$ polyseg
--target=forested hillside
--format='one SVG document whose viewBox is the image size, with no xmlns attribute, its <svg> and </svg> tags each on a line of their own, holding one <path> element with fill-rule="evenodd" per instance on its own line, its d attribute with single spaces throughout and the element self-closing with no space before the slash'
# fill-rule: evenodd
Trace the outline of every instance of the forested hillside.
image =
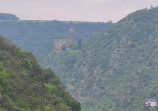
<svg viewBox="0 0 158 111">
<path fill-rule="evenodd" d="M 43 69 L 38 65 L 34 56 L 29 52 L 22 52 L 19 48 L 9 41 L 5 39 L 0 36 L 0 111 L 80 111 L 80 104 L 69 95 L 61 84 L 60 79 L 50 70 L 52 69 Z"/>
<path fill-rule="evenodd" d="M 158 35 L 158 7 L 154 8 L 140 10 L 130 14 L 101 33 L 92 38 L 86 42 L 80 51 L 69 51 L 57 53 L 53 52 L 50 53 L 41 60 L 41 64 L 45 67 L 50 67 L 54 69 L 60 76 L 68 91 L 78 100 L 82 103 L 83 111 L 148 111 L 156 111 L 156 108 L 148 108 L 144 106 L 145 101 L 150 98 L 154 98 L 158 100 Z"/>
<path fill-rule="evenodd" d="M 4 17 L 5 18 L 4 16 L 2 20 L 1 17 L 2 16 L 6 15 L 4 14 L 0 14 L 0 34 L 8 39 L 12 41 L 23 49 L 31 51 L 33 54 L 34 55 L 39 58 L 40 57 L 53 50 L 54 44 L 54 39 L 68 38 L 70 36 L 69 32 L 70 28 L 73 28 L 75 32 L 75 36 L 77 40 L 82 39 L 83 42 L 89 38 L 90 37 L 101 31 L 112 24 L 111 22 L 106 23 L 92 22 L 74 22 L 54 21 L 50 21 L 44 20 L 46 21 L 33 20 L 35 21 L 27 20 L 8 20 L 7 17 L 5 21 Z"/>
</svg>

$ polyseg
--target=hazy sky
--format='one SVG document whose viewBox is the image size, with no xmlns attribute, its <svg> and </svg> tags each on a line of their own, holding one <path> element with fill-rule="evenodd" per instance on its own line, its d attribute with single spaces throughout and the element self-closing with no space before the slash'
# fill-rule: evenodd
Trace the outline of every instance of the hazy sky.
<svg viewBox="0 0 158 111">
<path fill-rule="evenodd" d="M 11 13 L 15 14 L 22 19 L 41 20 L 61 20 L 72 21 L 70 20 L 77 21 L 98 21 L 105 22 L 111 19 L 114 23 L 115 22 L 126 16 L 128 14 L 136 10 L 146 8 L 150 8 L 152 4 L 154 7 L 158 5 L 158 0 L 0 0 L 0 12 Z"/>
</svg>

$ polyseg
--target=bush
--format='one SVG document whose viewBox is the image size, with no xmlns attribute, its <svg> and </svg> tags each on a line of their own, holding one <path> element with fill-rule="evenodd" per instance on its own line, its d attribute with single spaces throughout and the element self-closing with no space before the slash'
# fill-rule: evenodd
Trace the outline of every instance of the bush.
<svg viewBox="0 0 158 111">
<path fill-rule="evenodd" d="M 48 92 L 50 94 L 54 93 L 57 89 L 54 85 L 48 83 L 44 83 L 44 86 Z"/>
<path fill-rule="evenodd" d="M 22 59 L 21 62 L 21 66 L 30 71 L 32 70 L 32 63 L 26 58 L 24 59 Z"/>
<path fill-rule="evenodd" d="M 0 86 L 2 87 L 1 92 L 3 94 L 8 94 L 10 90 L 10 87 L 9 87 L 7 79 L 8 79 L 9 75 L 2 66 L 2 62 L 0 62 Z"/>
</svg>

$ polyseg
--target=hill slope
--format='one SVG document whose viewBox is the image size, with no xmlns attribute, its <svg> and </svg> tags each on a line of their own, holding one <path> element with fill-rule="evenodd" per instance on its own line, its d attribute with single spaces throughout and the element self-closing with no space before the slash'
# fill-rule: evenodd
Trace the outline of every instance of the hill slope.
<svg viewBox="0 0 158 111">
<path fill-rule="evenodd" d="M 82 103 L 83 110 L 88 111 L 145 111 L 152 110 L 156 111 L 156 109 L 149 109 L 143 106 L 147 98 L 153 98 L 158 99 L 158 93 L 157 95 L 158 87 L 158 24 L 158 7 L 151 9 L 146 9 L 137 11 L 129 15 L 120 21 L 96 36 L 89 40 L 84 46 L 81 51 L 76 53 L 68 52 L 57 53 L 53 52 L 44 57 L 42 62 L 43 66 L 53 68 L 56 72 L 60 72 L 60 76 L 63 81 L 67 87 L 67 90 L 76 98 Z"/>
<path fill-rule="evenodd" d="M 0 20 L 19 20 L 18 16 L 17 18 L 16 15 L 11 14 L 7 13 L 6 13 L 0 13 Z"/>
<path fill-rule="evenodd" d="M 72 98 L 70 96 L 66 91 L 65 93 L 64 87 L 61 85 L 60 80 L 50 69 L 42 69 L 37 63 L 34 57 L 31 53 L 27 52 L 21 52 L 20 49 L 13 44 L 9 41 L 5 39 L 0 36 L 0 110 L 3 111 L 80 111 L 80 104 Z"/>
<path fill-rule="evenodd" d="M 89 22 L 72 22 L 52 21 L 41 21 L 21 20 L 0 20 L 0 34 L 8 39 L 12 41 L 23 49 L 31 51 L 33 54 L 34 55 L 39 58 L 52 50 L 53 50 L 53 45 L 54 39 L 68 38 L 69 36 L 69 31 L 71 27 L 73 27 L 75 31 L 76 40 L 77 39 L 81 39 L 84 41 L 86 40 L 93 35 L 101 31 L 107 27 L 111 26 L 111 22 L 107 23 L 103 23 L 95 22 L 97 23 Z M 3 14 L 0 14 L 0 18 L 2 15 Z"/>
</svg>

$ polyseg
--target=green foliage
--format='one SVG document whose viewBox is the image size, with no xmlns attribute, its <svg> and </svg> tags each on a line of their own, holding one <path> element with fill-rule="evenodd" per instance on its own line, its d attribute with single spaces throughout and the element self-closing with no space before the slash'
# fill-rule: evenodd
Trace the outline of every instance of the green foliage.
<svg viewBox="0 0 158 111">
<path fill-rule="evenodd" d="M 2 65 L 2 62 L 0 62 L 0 83 L 1 89 L 0 89 L 2 94 L 8 94 L 10 90 L 10 87 L 9 87 L 7 79 L 8 79 L 9 75 L 5 70 Z"/>
<path fill-rule="evenodd" d="M 47 105 L 46 107 L 45 105 L 44 111 L 54 111 L 56 110 L 49 105 Z"/>
<path fill-rule="evenodd" d="M 78 42 L 78 49 L 81 49 L 82 45 L 82 39 L 79 39 Z"/>
<path fill-rule="evenodd" d="M 61 49 L 63 50 L 61 51 L 65 51 L 66 50 L 66 46 L 64 44 Z"/>
<path fill-rule="evenodd" d="M 77 50 L 78 49 L 78 45 L 76 43 L 70 46 L 68 47 L 72 50 Z"/>
<path fill-rule="evenodd" d="M 58 70 L 58 73 L 61 78 L 62 76 L 62 82 L 65 83 L 66 81 L 70 81 L 70 80 L 69 76 L 70 77 L 72 73 L 71 70 L 68 69 L 73 69 L 74 65 L 75 62 L 76 64 L 76 61 L 80 52 L 79 50 L 69 50 L 71 51 L 59 52 L 61 53 L 52 52 L 48 55 L 44 57 L 44 60 L 43 58 L 41 62 L 40 60 L 40 63 L 43 67 L 48 65 L 49 64 L 50 64 L 49 68 L 50 67 L 56 71 Z M 67 72 L 67 74 L 66 74 L 62 72 Z M 65 66 L 66 64 L 66 68 Z M 51 62 L 52 61 L 54 62 Z M 52 67 L 53 66 L 55 67 Z M 63 70 L 60 70 L 61 69 Z"/>
<path fill-rule="evenodd" d="M 21 66 L 30 71 L 32 70 L 32 66 L 33 67 L 31 62 L 26 58 L 24 59 L 22 59 L 21 62 Z"/>
<path fill-rule="evenodd" d="M 9 41 L 5 39 L 0 36 L 0 110 L 5 111 L 75 111 L 75 110 L 72 109 L 77 109 L 76 111 L 81 111 L 80 105 L 77 101 L 72 98 L 65 90 L 61 83 L 59 78 L 50 70 L 52 69 L 43 69 L 38 65 L 34 56 L 29 52 L 22 52 L 20 48 L 17 47 Z"/>
<path fill-rule="evenodd" d="M 56 52 L 52 52 L 42 58 L 40 62 L 43 67 L 51 67 L 54 71 L 58 73 L 70 94 L 74 96 L 78 100 L 80 100 L 82 105 L 83 111 L 156 111 L 158 108 L 148 108 L 144 107 L 145 101 L 150 98 L 154 98 L 158 100 L 158 93 L 157 95 L 158 87 L 158 37 L 158 7 L 155 8 L 140 10 L 128 15 L 128 16 L 116 23 L 114 25 L 92 38 L 84 44 L 79 53 L 73 53 L 69 51 L 60 53 Z"/>
<path fill-rule="evenodd" d="M 0 51 L 0 59 L 9 58 L 10 56 L 10 52 L 3 50 L 4 51 Z"/>
<path fill-rule="evenodd" d="M 44 83 L 44 86 L 48 92 L 50 94 L 54 93 L 57 89 L 54 85 L 48 83 Z"/>
</svg>

